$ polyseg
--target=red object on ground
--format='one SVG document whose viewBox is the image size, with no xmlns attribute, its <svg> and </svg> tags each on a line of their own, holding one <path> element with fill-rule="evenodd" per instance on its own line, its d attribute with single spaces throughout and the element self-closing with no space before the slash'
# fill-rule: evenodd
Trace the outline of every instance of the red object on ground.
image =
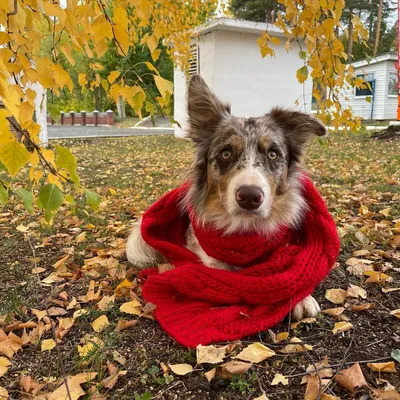
<svg viewBox="0 0 400 400">
<path fill-rule="evenodd" d="M 184 346 L 193 347 L 220 341 L 235 340 L 270 328 L 283 319 L 298 302 L 313 292 L 315 287 L 324 279 L 331 269 L 337 257 L 340 245 L 335 224 L 323 200 L 308 177 L 304 176 L 303 191 L 309 207 L 302 226 L 298 231 L 283 227 L 272 239 L 255 234 L 223 236 L 222 232 L 194 225 L 195 234 L 204 250 L 210 256 L 233 265 L 244 267 L 241 271 L 234 272 L 212 269 L 204 266 L 196 255 L 185 247 L 185 235 L 189 222 L 188 213 L 182 215 L 180 200 L 187 190 L 187 186 L 183 185 L 167 194 L 149 208 L 143 216 L 141 231 L 145 241 L 160 252 L 175 265 L 175 269 L 161 273 L 155 268 L 142 271 L 141 278 L 146 279 L 143 289 L 143 295 L 146 301 L 154 303 L 157 307 L 154 314 L 161 326 L 171 337 Z"/>
</svg>

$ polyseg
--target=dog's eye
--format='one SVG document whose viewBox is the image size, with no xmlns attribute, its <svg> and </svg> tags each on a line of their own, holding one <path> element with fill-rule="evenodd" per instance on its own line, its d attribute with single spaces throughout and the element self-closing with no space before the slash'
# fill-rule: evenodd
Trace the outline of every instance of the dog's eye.
<svg viewBox="0 0 400 400">
<path fill-rule="evenodd" d="M 269 151 L 267 155 L 269 159 L 273 161 L 278 159 L 279 156 L 277 152 L 272 150 L 270 151 Z"/>
<path fill-rule="evenodd" d="M 223 160 L 227 160 L 231 158 L 232 154 L 233 153 L 229 150 L 226 149 L 224 150 L 220 153 L 221 157 Z"/>
</svg>

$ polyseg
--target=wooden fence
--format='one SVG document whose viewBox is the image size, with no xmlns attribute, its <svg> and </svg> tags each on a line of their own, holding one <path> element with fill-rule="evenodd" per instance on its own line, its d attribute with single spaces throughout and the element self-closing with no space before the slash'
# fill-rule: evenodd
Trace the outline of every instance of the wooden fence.
<svg viewBox="0 0 400 400">
<path fill-rule="evenodd" d="M 68 113 L 62 112 L 61 111 L 60 122 L 58 122 L 62 125 L 84 125 L 82 126 L 91 125 L 97 126 L 100 125 L 114 125 L 114 113 L 111 109 L 105 112 L 100 112 L 96 110 L 88 114 L 86 111 L 76 112 L 72 111 Z M 56 122 L 48 113 L 47 118 L 47 124 L 55 124 Z"/>
</svg>

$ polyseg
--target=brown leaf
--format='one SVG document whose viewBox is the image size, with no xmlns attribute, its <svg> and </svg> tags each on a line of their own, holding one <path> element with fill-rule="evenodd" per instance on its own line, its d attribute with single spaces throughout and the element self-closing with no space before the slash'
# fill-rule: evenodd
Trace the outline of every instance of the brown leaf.
<svg viewBox="0 0 400 400">
<path fill-rule="evenodd" d="M 353 305 L 351 308 L 351 310 L 356 311 L 363 311 L 373 309 L 375 307 L 373 303 L 366 303 L 358 305 Z"/>
<path fill-rule="evenodd" d="M 371 389 L 377 398 L 377 400 L 400 400 L 400 395 L 395 389 L 389 390 L 385 390 Z"/>
<path fill-rule="evenodd" d="M 322 312 L 331 316 L 336 316 L 340 315 L 344 312 L 345 308 L 343 307 L 336 307 L 338 308 L 334 308 L 322 310 Z"/>
<path fill-rule="evenodd" d="M 343 321 L 345 322 L 339 322 L 335 323 L 334 327 L 332 331 L 335 334 L 342 332 L 345 332 L 353 328 L 353 326 L 351 323 L 347 322 Z"/>
<path fill-rule="evenodd" d="M 341 371 L 336 375 L 335 380 L 342 386 L 349 391 L 353 392 L 362 387 L 367 386 L 367 382 L 365 380 L 364 376 L 358 362 L 349 368 Z"/>
<path fill-rule="evenodd" d="M 391 362 L 379 363 L 368 363 L 367 365 L 372 371 L 386 373 L 396 373 L 397 371 L 395 367 L 394 361 L 389 361 Z"/>
<path fill-rule="evenodd" d="M 307 381 L 307 385 L 306 392 L 304 398 L 304 400 L 314 400 L 318 398 L 318 397 L 330 380 L 328 379 L 319 379 L 318 376 L 310 376 Z"/>
<path fill-rule="evenodd" d="M 367 292 L 362 288 L 356 285 L 353 285 L 351 283 L 347 291 L 347 296 L 357 298 L 361 297 L 361 298 L 365 299 L 367 296 Z"/>
<path fill-rule="evenodd" d="M 51 316 L 59 316 L 67 314 L 68 312 L 64 309 L 60 307 L 52 307 L 48 309 L 48 314 Z"/>
<path fill-rule="evenodd" d="M 209 371 L 205 373 L 204 374 L 204 375 L 206 378 L 208 382 L 212 382 L 210 381 L 215 377 L 216 373 L 216 368 L 214 368 Z"/>
<path fill-rule="evenodd" d="M 346 291 L 342 289 L 330 289 L 326 291 L 325 297 L 330 301 L 335 304 L 343 304 L 347 296 L 347 291 Z"/>
<path fill-rule="evenodd" d="M 115 330 L 117 332 L 119 332 L 120 331 L 136 325 L 137 324 L 137 320 L 119 320 L 117 323 Z"/>
<path fill-rule="evenodd" d="M 240 361 L 232 360 L 218 367 L 217 366 L 217 371 L 218 375 L 225 379 L 230 379 L 234 375 L 241 375 L 246 373 L 252 366 L 252 365 L 253 364 Z"/>
</svg>

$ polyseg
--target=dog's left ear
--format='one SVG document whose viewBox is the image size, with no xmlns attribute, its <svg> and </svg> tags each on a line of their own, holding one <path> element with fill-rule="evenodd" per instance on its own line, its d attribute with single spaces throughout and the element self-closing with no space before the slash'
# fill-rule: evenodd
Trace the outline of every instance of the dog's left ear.
<svg viewBox="0 0 400 400">
<path fill-rule="evenodd" d="M 302 112 L 278 108 L 273 108 L 269 116 L 282 130 L 286 138 L 291 156 L 293 161 L 299 161 L 304 152 L 308 140 L 314 135 L 319 136 L 324 136 L 327 132 L 326 128 L 322 122 L 313 116 Z"/>
<path fill-rule="evenodd" d="M 224 117 L 230 113 L 230 106 L 227 104 L 219 100 L 216 96 L 210 89 L 204 80 L 200 75 L 194 75 L 190 81 L 188 89 L 188 106 L 189 128 L 187 135 L 190 138 L 196 143 L 200 143 L 206 141 L 211 137 L 218 125 Z"/>
</svg>

